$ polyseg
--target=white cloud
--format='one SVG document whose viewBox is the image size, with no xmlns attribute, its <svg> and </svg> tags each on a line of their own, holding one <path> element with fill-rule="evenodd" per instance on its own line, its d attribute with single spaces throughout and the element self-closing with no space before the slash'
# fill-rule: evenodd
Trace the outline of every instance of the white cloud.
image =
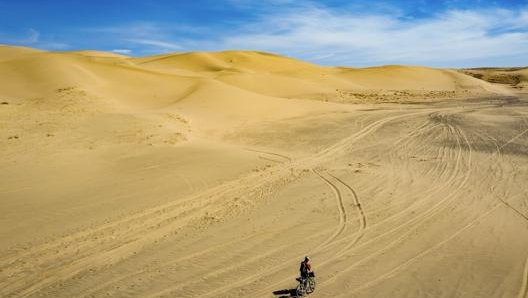
<svg viewBox="0 0 528 298">
<path fill-rule="evenodd" d="M 51 50 L 66 50 L 71 48 L 70 44 L 65 43 L 61 42 L 46 41 L 44 42 L 38 42 L 37 44 L 31 45 L 37 48 Z"/>
<path fill-rule="evenodd" d="M 267 51 L 317 63 L 328 65 L 360 66 L 386 64 L 409 64 L 446 67 L 528 65 L 528 7 L 521 9 L 496 8 L 467 10 L 447 10 L 428 17 L 415 17 L 406 15 L 404 11 L 389 7 L 376 7 L 382 4 L 373 4 L 377 9 L 357 8 L 353 6 L 347 8 L 333 9 L 308 1 L 278 0 L 264 0 L 258 3 L 247 0 L 229 0 L 232 6 L 247 6 L 253 13 L 250 19 L 233 21 L 231 25 L 214 27 L 206 22 L 178 24 L 165 24 L 150 22 L 136 22 L 113 27 L 84 29 L 88 33 L 98 35 L 93 42 L 100 42 L 106 38 L 116 48 L 133 49 L 136 54 L 150 54 L 174 51 L 243 49 Z M 38 34 L 33 34 L 34 39 L 39 38 Z"/>
<path fill-rule="evenodd" d="M 162 24 L 151 22 L 136 22 L 114 26 L 105 27 L 85 28 L 81 30 L 85 32 L 90 36 L 94 43 L 103 43 L 112 44 L 112 46 L 117 48 L 132 49 L 136 53 L 157 53 L 173 51 L 178 51 L 183 48 L 179 43 L 175 41 L 180 32 L 193 32 L 193 30 L 200 30 L 200 28 L 192 27 L 185 25 L 174 25 Z M 128 49 L 126 55 L 133 51 Z"/>
<path fill-rule="evenodd" d="M 500 63 L 503 56 L 505 62 L 512 57 L 527 57 L 518 61 L 518 65 L 528 65 L 528 9 L 517 11 L 501 9 L 470 11 L 450 10 L 426 19 L 402 19 L 392 15 L 378 14 L 366 15 L 336 11 L 319 7 L 307 6 L 302 9 L 263 16 L 257 21 L 244 27 L 237 33 L 220 37 L 220 46 L 224 48 L 236 48 L 265 50 L 326 64 L 356 65 L 375 64 L 420 64 L 438 66 L 447 66 L 471 63 L 471 61 Z"/>
<path fill-rule="evenodd" d="M 3 33 L 3 35 L 0 31 L 0 37 L 8 43 L 15 44 L 27 45 L 28 46 L 33 45 L 39 42 L 40 36 L 40 32 L 37 30 L 32 28 L 28 28 L 23 34 L 17 35 L 7 34 Z"/>
<path fill-rule="evenodd" d="M 128 49 L 113 49 L 112 52 L 114 53 L 128 55 L 132 53 L 132 50 Z"/>
<path fill-rule="evenodd" d="M 152 46 L 162 49 L 169 50 L 179 50 L 183 48 L 180 45 L 170 42 L 162 40 L 144 39 L 138 39 L 135 38 L 131 39 L 127 39 L 127 41 L 131 42 L 131 43 L 143 45 Z"/>
<path fill-rule="evenodd" d="M 157 36 L 161 35 L 164 30 L 160 25 L 155 23 L 149 22 L 137 22 L 118 26 L 101 27 L 89 28 L 85 28 L 81 30 L 89 33 L 108 34 L 119 37 L 130 36 L 140 37 Z"/>
<path fill-rule="evenodd" d="M 30 27 L 28 36 L 23 42 L 27 44 L 33 44 L 38 42 L 39 41 L 40 33 L 36 30 Z"/>
<path fill-rule="evenodd" d="M 41 49 L 52 50 L 64 50 L 69 48 L 69 44 L 62 42 L 58 42 L 51 38 L 42 37 L 40 32 L 34 28 L 30 28 L 25 32 L 24 36 L 14 36 L 10 35 L 0 34 L 0 42 L 3 43 L 17 45 L 32 47 Z"/>
</svg>

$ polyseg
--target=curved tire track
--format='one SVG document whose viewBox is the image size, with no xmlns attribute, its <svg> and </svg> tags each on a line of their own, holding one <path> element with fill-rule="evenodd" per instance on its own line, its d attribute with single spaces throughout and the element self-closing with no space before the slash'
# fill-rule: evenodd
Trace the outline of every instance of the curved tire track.
<svg viewBox="0 0 528 298">
<path fill-rule="evenodd" d="M 346 227 L 348 219 L 347 211 L 346 211 L 341 193 L 337 187 L 328 179 L 326 178 L 316 170 L 312 169 L 313 174 L 314 173 L 326 183 L 332 190 L 334 192 L 339 214 L 339 221 L 338 226 L 335 232 L 325 241 L 317 247 L 312 250 L 317 251 L 325 246 L 336 238 L 343 232 Z"/>
<path fill-rule="evenodd" d="M 356 208 L 358 215 L 359 226 L 356 238 L 347 245 L 343 250 L 344 251 L 348 250 L 356 244 L 364 236 L 365 230 L 367 227 L 367 223 L 366 216 L 363 210 L 358 196 L 356 192 L 350 185 L 346 183 L 341 179 L 329 173 L 327 174 L 332 177 L 344 186 L 352 195 Z"/>
<path fill-rule="evenodd" d="M 517 296 L 517 298 L 526 298 L 528 293 L 528 258 L 527 256 L 526 260 L 523 274 L 522 279 L 521 287 Z"/>
</svg>

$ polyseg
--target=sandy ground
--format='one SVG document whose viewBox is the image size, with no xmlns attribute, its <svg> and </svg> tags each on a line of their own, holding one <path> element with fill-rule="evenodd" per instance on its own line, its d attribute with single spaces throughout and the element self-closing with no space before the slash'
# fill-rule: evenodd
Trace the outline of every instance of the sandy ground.
<svg viewBox="0 0 528 298">
<path fill-rule="evenodd" d="M 528 297 L 528 97 L 517 89 L 490 84 L 455 71 L 397 66 L 363 69 L 327 68 L 264 53 L 248 52 L 196 53 L 134 58 L 97 52 L 53 53 L 0 46 L 0 208 L 0 297 L 291 297 L 300 260 L 309 254 L 317 276 L 317 290 L 309 297 Z"/>
</svg>

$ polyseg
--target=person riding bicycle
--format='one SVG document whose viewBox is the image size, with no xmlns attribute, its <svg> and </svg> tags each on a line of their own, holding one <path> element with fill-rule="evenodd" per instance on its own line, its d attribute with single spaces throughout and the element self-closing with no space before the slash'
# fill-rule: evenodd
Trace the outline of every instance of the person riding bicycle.
<svg viewBox="0 0 528 298">
<path fill-rule="evenodd" d="M 310 259 L 308 256 L 305 256 L 304 260 L 302 261 L 300 265 L 300 270 L 299 268 L 302 282 L 303 280 L 305 287 L 309 276 L 312 271 Z"/>
</svg>

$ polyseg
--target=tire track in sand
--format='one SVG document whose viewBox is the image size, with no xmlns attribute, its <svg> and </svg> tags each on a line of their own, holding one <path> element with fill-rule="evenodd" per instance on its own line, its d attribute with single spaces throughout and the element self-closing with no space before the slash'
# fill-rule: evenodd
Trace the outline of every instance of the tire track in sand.
<svg viewBox="0 0 528 298">
<path fill-rule="evenodd" d="M 274 237 L 273 233 L 269 232 L 260 232 L 236 239 L 232 241 L 226 242 L 216 246 L 212 246 L 202 250 L 191 253 L 163 263 L 164 267 L 177 265 L 178 264 L 208 255 L 215 254 L 225 249 L 230 248 L 235 249 L 235 247 L 254 238 L 259 238 L 260 241 L 266 241 Z M 139 270 L 125 274 L 122 274 L 115 278 L 106 281 L 94 287 L 92 287 L 77 298 L 91 297 L 98 292 L 102 291 L 107 288 L 118 282 L 138 276 L 150 271 L 148 270 Z"/>
<path fill-rule="evenodd" d="M 283 159 L 288 162 L 291 162 L 292 160 L 293 159 L 285 155 L 272 152 L 260 150 L 249 148 L 244 148 L 244 150 L 254 152 L 266 154 L 282 158 Z"/>
<path fill-rule="evenodd" d="M 20 254 L 14 254 L 0 262 L 1 273 L 0 294 L 4 295 L 22 297 L 28 296 L 51 284 L 71 278 L 77 274 L 90 268 L 112 265 L 124 258 L 132 256 L 145 245 L 154 243 L 195 220 L 199 220 L 205 210 L 222 210 L 229 206 L 222 203 L 232 196 L 240 194 L 256 195 L 258 189 L 264 187 L 268 184 L 277 180 L 266 177 L 255 179 L 250 178 L 237 180 L 247 182 L 239 184 L 231 182 L 191 197 L 200 199 L 196 200 L 186 199 L 179 202 L 164 205 L 106 224 L 92 228 L 40 245 Z M 34 262 L 26 262 L 29 258 Z M 34 268 L 47 268 L 38 270 Z"/>
<path fill-rule="evenodd" d="M 528 258 L 527 256 L 526 260 L 523 274 L 521 287 L 517 296 L 517 298 L 526 298 L 528 293 Z"/>
<path fill-rule="evenodd" d="M 318 246 L 312 250 L 317 251 L 333 241 L 335 239 L 343 232 L 346 227 L 348 219 L 348 215 L 343 202 L 343 198 L 341 193 L 337 187 L 330 180 L 326 178 L 320 173 L 316 170 L 312 168 L 312 172 L 318 176 L 321 179 L 331 188 L 334 193 L 336 201 L 339 214 L 339 221 L 338 226 L 335 232 L 331 236 Z"/>
<path fill-rule="evenodd" d="M 354 239 L 348 243 L 335 254 L 333 256 L 318 264 L 318 268 L 322 267 L 326 264 L 336 259 L 340 255 L 347 251 L 356 244 L 363 237 L 367 224 L 366 217 L 360 203 L 359 198 L 355 190 L 348 184 L 341 179 L 325 171 L 324 174 L 314 169 L 311 171 L 324 181 L 334 192 L 340 215 L 340 222 L 338 225 L 337 229 L 329 238 L 319 245 L 308 252 L 309 255 L 317 254 L 319 252 L 327 249 L 334 244 L 343 242 L 348 236 L 344 237 L 336 241 L 335 239 L 346 229 L 348 222 L 348 215 L 343 198 L 343 193 L 337 184 L 343 185 L 351 195 L 353 203 L 357 210 L 358 216 L 358 230 L 351 235 L 356 235 Z M 269 284 L 263 289 L 256 292 L 255 295 L 261 296 L 283 283 L 286 279 L 282 279 L 270 284 Z M 337 183 L 332 183 L 331 179 L 337 180 Z M 324 177 L 326 175 L 332 178 Z"/>
<path fill-rule="evenodd" d="M 427 200 L 444 189 L 450 188 L 455 182 L 459 172 L 459 168 L 461 161 L 462 148 L 461 147 L 460 141 L 457 137 L 458 151 L 454 170 L 450 173 L 449 178 L 446 183 L 434 187 L 428 190 L 427 193 L 422 194 L 421 198 L 414 202 L 411 206 L 415 209 L 421 207 L 427 207 Z M 433 216 L 440 206 L 447 201 L 447 197 L 437 202 L 431 207 L 426 208 L 427 211 L 423 211 L 421 215 L 411 218 L 409 218 L 403 223 L 391 228 L 388 232 L 379 235 L 369 241 L 369 242 L 382 237 L 388 234 L 391 234 L 401 228 L 402 230 L 407 225 L 427 217 Z M 408 217 L 408 214 L 411 207 L 409 207 L 367 228 L 369 230 L 388 222 Z M 337 240 L 335 243 L 346 241 L 354 235 Z M 459 136 L 450 129 L 449 131 L 454 135 Z"/>
<path fill-rule="evenodd" d="M 342 297 L 346 295 L 347 298 L 349 295 L 371 287 L 383 281 L 392 277 L 397 273 L 411 265 L 419 259 L 441 247 L 443 245 L 454 239 L 462 233 L 480 223 L 483 218 L 484 218 L 494 211 L 498 209 L 499 205 L 497 205 L 490 209 L 479 216 L 463 227 L 459 229 L 448 237 L 439 242 L 432 246 L 424 250 L 417 255 L 407 260 L 403 263 L 397 266 L 391 270 L 383 274 L 355 289 L 351 292 L 347 292 L 346 294 L 339 295 L 334 297 Z M 524 296 L 520 296 L 520 298 L 524 298 Z"/>
<path fill-rule="evenodd" d="M 341 179 L 329 173 L 326 173 L 330 176 L 336 180 L 344 186 L 352 195 L 353 200 L 355 204 L 358 215 L 359 227 L 356 233 L 357 234 L 356 238 L 347 245 L 343 250 L 344 251 L 348 250 L 356 244 L 364 235 L 365 230 L 367 227 L 367 221 L 366 216 L 363 210 L 360 202 L 359 197 L 354 189 L 350 185 L 346 183 Z"/>
<path fill-rule="evenodd" d="M 311 169 L 311 171 L 328 185 L 333 190 L 339 215 L 339 220 L 335 232 L 326 239 L 320 244 L 307 253 L 312 254 L 322 250 L 336 239 L 346 228 L 348 221 L 348 214 L 344 203 L 342 194 L 338 187 L 316 169 Z M 284 263 L 268 268 L 264 274 L 258 274 L 249 276 L 234 283 L 228 284 L 224 286 L 200 295 L 200 297 L 214 297 L 231 289 L 251 282 L 272 274 L 273 273 L 292 265 L 293 263 L 287 262 L 289 263 Z M 281 283 L 286 279 L 283 279 L 265 287 L 267 288 L 254 293 L 257 296 L 262 295 L 267 292 L 272 288 Z M 301 254 L 297 257 L 300 258 Z"/>
<path fill-rule="evenodd" d="M 383 234 L 376 237 L 362 244 L 361 247 L 365 246 L 386 234 L 390 234 L 394 233 L 401 228 L 417 226 L 423 222 L 433 217 L 434 215 L 447 208 L 448 204 L 456 198 L 458 191 L 464 187 L 469 179 L 471 172 L 472 148 L 467 138 L 464 133 L 455 127 L 448 125 L 450 128 L 453 134 L 457 138 L 458 150 L 455 160 L 455 167 L 451 174 L 450 180 L 443 187 L 447 187 L 455 181 L 460 171 L 460 166 L 462 162 L 462 145 L 460 141 L 464 140 L 469 151 L 467 159 L 467 171 L 465 171 L 464 177 L 457 187 L 441 200 L 435 203 L 431 208 L 417 216 Z M 404 240 L 406 236 L 410 234 L 414 230 L 406 228 L 408 229 L 395 239 L 391 241 L 380 250 L 376 251 L 357 262 L 321 283 L 319 284 L 323 287 L 336 280 L 338 276 L 342 276 L 356 267 L 377 256 Z"/>
</svg>

